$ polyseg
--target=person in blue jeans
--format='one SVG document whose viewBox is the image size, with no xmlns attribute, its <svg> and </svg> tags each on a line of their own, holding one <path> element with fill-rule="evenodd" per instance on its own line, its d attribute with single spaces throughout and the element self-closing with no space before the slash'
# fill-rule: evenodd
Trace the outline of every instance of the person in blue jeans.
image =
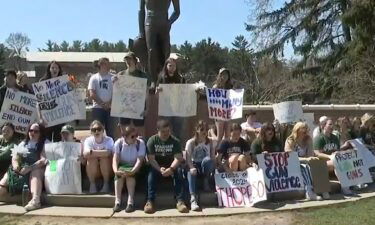
<svg viewBox="0 0 375 225">
<path fill-rule="evenodd" d="M 157 123 L 157 127 L 158 133 L 150 138 L 147 143 L 147 159 L 150 165 L 150 168 L 148 174 L 147 201 L 144 208 L 144 212 L 150 214 L 155 213 L 155 208 L 154 204 L 156 195 L 156 189 L 159 179 L 172 177 L 173 181 L 174 190 L 177 201 L 176 207 L 179 212 L 186 213 L 189 211 L 183 200 L 183 179 L 182 172 L 180 165 L 183 159 L 180 142 L 178 139 L 171 135 L 171 129 L 169 121 L 165 120 L 159 120 Z"/>
<path fill-rule="evenodd" d="M 110 73 L 110 63 L 108 58 L 101 58 L 98 62 L 99 72 L 91 76 L 89 81 L 88 88 L 90 94 L 90 98 L 93 99 L 93 107 L 92 112 L 93 120 L 98 120 L 104 125 L 107 136 L 114 138 L 114 133 L 116 126 L 118 122 L 118 119 L 110 116 L 112 98 L 113 90 L 113 85 L 112 80 L 113 74 Z"/>
<path fill-rule="evenodd" d="M 212 141 L 208 138 L 208 127 L 207 123 L 203 121 L 199 121 L 196 126 L 195 131 L 194 137 L 187 141 L 185 150 L 186 152 L 186 161 L 189 169 L 188 172 L 188 178 L 190 195 L 191 211 L 199 211 L 200 209 L 197 201 L 196 180 L 198 175 L 203 175 L 204 180 L 204 190 L 209 192 L 209 179 L 215 168 L 215 150 L 213 147 Z"/>
</svg>

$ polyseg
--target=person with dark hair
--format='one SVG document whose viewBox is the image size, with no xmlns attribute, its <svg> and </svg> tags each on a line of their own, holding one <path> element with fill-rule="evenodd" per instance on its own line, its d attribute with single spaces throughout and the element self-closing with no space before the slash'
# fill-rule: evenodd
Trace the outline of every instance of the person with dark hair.
<svg viewBox="0 0 375 225">
<path fill-rule="evenodd" d="M 28 77 L 26 73 L 22 72 L 18 72 L 17 75 L 17 83 L 19 86 L 20 91 L 31 94 L 34 94 L 34 92 L 32 88 L 31 84 Z"/>
<path fill-rule="evenodd" d="M 0 110 L 3 104 L 4 98 L 5 100 L 5 95 L 8 88 L 11 88 L 15 90 L 19 90 L 20 88 L 17 84 L 17 73 L 13 70 L 9 70 L 5 72 L 5 82 L 0 88 Z"/>
<path fill-rule="evenodd" d="M 234 122 L 231 127 L 230 138 L 227 140 L 223 140 L 219 146 L 217 152 L 217 156 L 216 160 L 221 171 L 230 172 L 228 173 L 239 171 L 243 171 L 247 169 L 250 162 L 250 147 L 248 143 L 244 139 L 240 137 L 242 129 L 240 125 Z"/>
<path fill-rule="evenodd" d="M 214 83 L 213 88 L 229 90 L 229 89 L 233 89 L 233 85 L 231 79 L 230 71 L 229 70 L 225 68 L 221 68 Z M 217 130 L 218 143 L 219 145 L 222 140 L 222 139 L 226 139 L 229 137 L 230 133 L 230 129 L 231 129 L 229 121 L 224 121 L 216 120 L 215 123 Z"/>
<path fill-rule="evenodd" d="M 114 149 L 114 154 L 112 166 L 115 174 L 115 205 L 113 209 L 114 212 L 118 212 L 121 211 L 121 199 L 124 182 L 126 182 L 126 185 L 128 194 L 127 205 L 124 211 L 128 213 L 135 211 L 134 202 L 134 196 L 135 192 L 136 182 L 135 176 L 140 170 L 144 161 L 146 152 L 146 146 L 143 140 L 137 137 L 137 131 L 134 127 L 128 126 L 120 126 L 122 137 L 115 142 Z"/>
<path fill-rule="evenodd" d="M 340 145 L 344 145 L 348 140 L 356 139 L 355 133 L 352 131 L 352 127 L 351 122 L 349 118 L 345 116 L 346 117 L 341 117 L 337 119 L 335 128 L 333 132 L 333 134 L 337 136 L 340 142 Z"/>
<path fill-rule="evenodd" d="M 109 183 L 113 172 L 111 168 L 112 162 L 113 145 L 114 145 L 113 139 L 111 137 L 105 136 L 104 131 L 104 127 L 102 123 L 98 120 L 94 120 L 90 126 L 91 136 L 85 139 L 84 144 L 84 149 L 83 153 L 84 157 L 87 161 L 86 170 L 90 183 L 89 193 L 97 193 L 97 187 L 96 180 L 98 176 L 103 177 L 103 185 L 100 193 L 107 193 L 110 191 L 109 187 Z"/>
<path fill-rule="evenodd" d="M 150 165 L 149 172 L 148 171 L 147 201 L 144 207 L 144 212 L 149 214 L 155 212 L 154 202 L 156 197 L 156 189 L 158 181 L 161 177 L 167 178 L 172 177 L 173 181 L 175 196 L 177 200 L 177 204 L 176 207 L 179 212 L 186 213 L 189 211 L 184 202 L 183 197 L 183 174 L 180 165 L 183 160 L 180 141 L 178 139 L 171 135 L 170 123 L 166 120 L 159 120 L 157 123 L 157 127 L 158 133 L 150 138 L 147 143 L 147 159 Z"/>
<path fill-rule="evenodd" d="M 168 58 L 165 62 L 163 69 L 159 76 L 158 83 L 156 84 L 181 84 L 186 83 L 186 80 L 179 73 L 176 60 L 171 58 Z M 169 121 L 171 125 L 173 135 L 177 137 L 180 140 L 182 136 L 182 132 L 184 128 L 184 118 L 180 117 L 172 116 L 170 117 L 163 117 L 163 119 L 165 119 Z M 159 92 L 163 91 L 161 87 L 157 87 L 157 92 Z"/>
<path fill-rule="evenodd" d="M 262 124 L 258 122 L 257 121 L 256 116 L 256 112 L 254 111 L 250 111 L 249 113 L 245 115 L 246 120 L 247 121 L 241 124 L 242 132 L 241 137 L 243 138 L 251 144 L 259 134 Z"/>
<path fill-rule="evenodd" d="M 136 55 L 132 52 L 127 52 L 124 58 L 124 60 L 126 64 L 127 69 L 118 73 L 116 77 L 115 75 L 113 79 L 114 80 L 114 84 L 117 80 L 117 76 L 121 76 L 124 75 L 147 79 L 147 86 L 150 87 L 151 83 L 151 81 L 147 74 L 138 69 L 137 68 L 137 60 Z M 143 137 L 145 134 L 145 126 L 144 128 L 147 105 L 147 101 L 148 99 L 146 95 L 146 103 L 145 110 L 142 114 L 143 119 L 142 119 L 120 118 L 120 124 L 121 126 L 125 126 L 133 124 L 137 129 L 138 133 L 138 135 Z"/>
<path fill-rule="evenodd" d="M 196 180 L 198 175 L 203 176 L 204 180 L 203 184 L 205 191 L 209 191 L 209 180 L 215 168 L 215 150 L 213 146 L 212 142 L 208 137 L 208 127 L 207 123 L 201 120 L 196 125 L 194 137 L 187 141 L 185 149 L 186 153 L 186 158 L 188 169 L 188 176 L 189 188 L 191 199 L 191 211 L 200 211 L 200 208 L 198 204 L 198 200 L 196 188 Z"/>
<path fill-rule="evenodd" d="M 110 63 L 108 58 L 102 58 L 98 60 L 99 72 L 91 76 L 89 81 L 88 88 L 90 97 L 93 101 L 93 107 L 92 112 L 93 120 L 98 120 L 104 125 L 107 136 L 112 137 L 113 139 L 116 125 L 117 125 L 117 119 L 110 116 L 111 105 L 112 101 L 113 87 L 112 80 L 113 74 L 110 73 Z"/>
<path fill-rule="evenodd" d="M 17 146 L 16 151 L 13 151 L 12 160 L 12 166 L 8 169 L 8 173 L 3 178 L 0 182 L 0 196 L 8 192 L 12 194 L 20 194 L 24 185 L 25 184 L 29 185 L 31 191 L 32 197 L 29 203 L 25 206 L 25 210 L 29 211 L 37 209 L 41 207 L 41 203 L 40 199 L 43 186 L 44 168 L 48 161 L 45 157 L 44 147 L 47 142 L 49 142 L 46 138 L 45 133 L 45 129 L 42 124 L 34 123 L 28 128 L 28 133 L 24 141 L 23 141 Z"/>
<path fill-rule="evenodd" d="M 0 139 L 0 177 L 2 177 L 7 170 L 11 164 L 11 159 L 12 159 L 11 155 L 13 147 L 19 143 L 19 141 L 15 134 L 15 128 L 13 124 L 8 122 L 4 123 L 1 129 L 2 131 L 2 136 Z"/>
<path fill-rule="evenodd" d="M 283 152 L 283 150 L 282 143 L 277 139 L 276 134 L 275 128 L 272 123 L 265 123 L 261 128 L 260 134 L 259 137 L 254 140 L 251 146 L 252 158 L 254 162 L 257 162 L 256 155 L 263 153 L 265 153 Z"/>
</svg>

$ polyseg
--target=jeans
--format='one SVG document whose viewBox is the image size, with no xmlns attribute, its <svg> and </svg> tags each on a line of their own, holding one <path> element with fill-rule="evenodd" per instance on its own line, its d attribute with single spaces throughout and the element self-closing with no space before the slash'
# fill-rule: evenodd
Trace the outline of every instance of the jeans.
<svg viewBox="0 0 375 225">
<path fill-rule="evenodd" d="M 190 169 L 188 172 L 188 176 L 187 176 L 189 184 L 189 188 L 190 194 L 196 194 L 196 180 L 198 175 L 202 175 L 206 178 L 210 178 L 209 177 L 212 173 L 214 170 L 214 161 L 207 157 L 203 159 L 202 162 L 193 162 L 194 167 L 197 169 L 197 173 L 198 174 L 194 176 L 191 174 Z"/>
<path fill-rule="evenodd" d="M 108 136 L 114 138 L 114 134 L 116 126 L 117 126 L 118 118 L 110 116 L 110 111 L 105 110 L 101 108 L 93 108 L 92 110 L 92 114 L 93 120 L 97 120 L 101 122 L 104 125 L 107 137 Z"/>
<path fill-rule="evenodd" d="M 148 177 L 147 184 L 148 182 L 147 191 L 147 200 L 150 201 L 155 201 L 156 195 L 156 190 L 158 182 L 162 177 L 161 173 L 152 167 L 151 166 L 148 173 Z M 181 168 L 178 168 L 172 177 L 173 181 L 174 191 L 177 201 L 183 201 L 183 176 Z"/>
</svg>

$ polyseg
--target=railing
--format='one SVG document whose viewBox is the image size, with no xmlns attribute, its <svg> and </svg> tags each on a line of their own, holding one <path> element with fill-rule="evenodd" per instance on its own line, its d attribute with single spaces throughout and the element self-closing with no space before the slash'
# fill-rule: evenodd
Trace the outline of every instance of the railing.
<svg viewBox="0 0 375 225">
<path fill-rule="evenodd" d="M 375 110 L 375 105 L 364 105 L 359 104 L 347 105 L 336 104 L 326 105 L 308 105 L 308 104 L 302 106 L 304 110 L 324 110 L 328 111 L 335 110 L 359 110 L 364 111 L 368 110 L 370 111 Z M 273 110 L 272 105 L 244 105 L 242 110 L 262 110 L 266 111 Z"/>
</svg>

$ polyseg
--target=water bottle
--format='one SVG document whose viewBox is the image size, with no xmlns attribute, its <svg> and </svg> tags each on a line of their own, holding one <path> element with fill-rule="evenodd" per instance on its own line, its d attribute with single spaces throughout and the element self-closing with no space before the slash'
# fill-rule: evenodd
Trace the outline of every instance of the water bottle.
<svg viewBox="0 0 375 225">
<path fill-rule="evenodd" d="M 27 184 L 24 184 L 22 191 L 22 206 L 24 207 L 28 204 L 30 192 L 29 188 Z"/>
</svg>

